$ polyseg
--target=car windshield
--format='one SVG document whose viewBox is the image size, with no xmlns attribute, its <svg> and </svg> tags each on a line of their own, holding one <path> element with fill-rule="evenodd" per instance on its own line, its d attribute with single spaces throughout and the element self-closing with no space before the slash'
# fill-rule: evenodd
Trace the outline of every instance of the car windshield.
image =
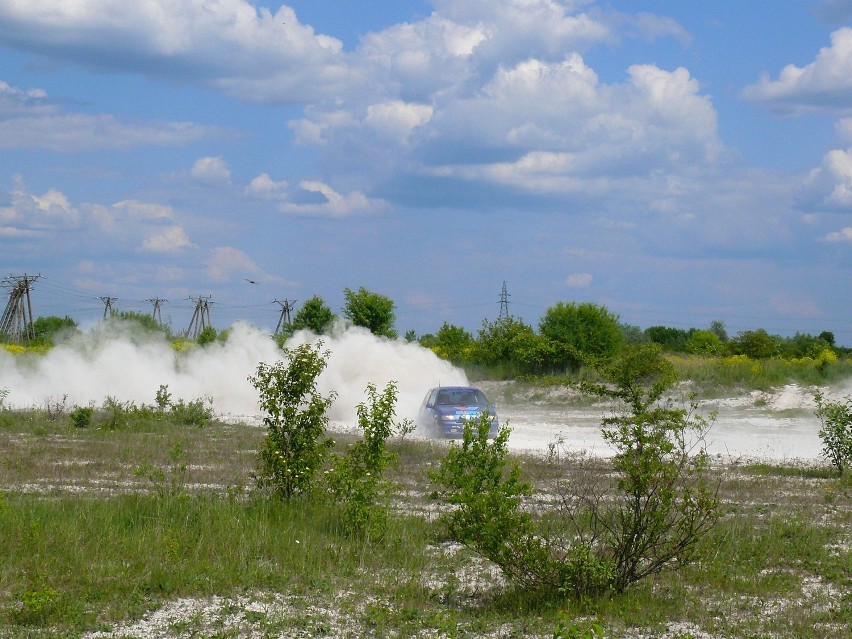
<svg viewBox="0 0 852 639">
<path fill-rule="evenodd" d="M 487 401 L 483 393 L 475 389 L 447 389 L 439 391 L 436 402 L 439 405 L 464 406 L 487 406 Z"/>
</svg>

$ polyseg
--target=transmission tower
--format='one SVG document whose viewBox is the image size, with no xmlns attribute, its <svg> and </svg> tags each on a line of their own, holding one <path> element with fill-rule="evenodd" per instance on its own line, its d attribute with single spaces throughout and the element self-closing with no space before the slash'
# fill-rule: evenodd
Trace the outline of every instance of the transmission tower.
<svg viewBox="0 0 852 639">
<path fill-rule="evenodd" d="M 291 323 L 291 318 L 290 313 L 294 308 L 296 300 L 289 301 L 286 297 L 283 302 L 276 299 L 273 301 L 281 306 L 281 312 L 274 334 L 278 335 L 284 326 L 289 326 Z"/>
<path fill-rule="evenodd" d="M 196 298 L 189 297 L 195 301 L 195 309 L 185 336 L 194 340 L 198 337 L 201 332 L 207 327 L 211 325 L 209 306 L 210 296 L 204 297 L 200 296 Z"/>
<path fill-rule="evenodd" d="M 507 291 L 507 284 L 504 280 L 499 300 L 500 307 L 499 308 L 498 320 L 503 320 L 508 319 L 509 315 L 509 309 L 508 311 L 509 301 L 508 299 L 510 296 Z"/>
<path fill-rule="evenodd" d="M 158 324 L 162 324 L 161 309 L 162 302 L 167 304 L 168 300 L 156 298 L 146 300 L 151 303 L 152 303 L 153 307 L 152 317 Z"/>
<path fill-rule="evenodd" d="M 115 312 L 113 308 L 112 303 L 119 298 L 103 296 L 99 298 L 105 305 L 103 319 L 106 320 L 108 316 L 111 317 L 113 316 Z"/>
<path fill-rule="evenodd" d="M 30 276 L 26 275 L 20 276 L 9 276 L 3 279 L 2 287 L 10 289 L 10 296 L 0 322 L 0 333 L 4 334 L 10 339 L 18 343 L 35 338 L 30 292 L 32 284 L 42 276 Z"/>
</svg>

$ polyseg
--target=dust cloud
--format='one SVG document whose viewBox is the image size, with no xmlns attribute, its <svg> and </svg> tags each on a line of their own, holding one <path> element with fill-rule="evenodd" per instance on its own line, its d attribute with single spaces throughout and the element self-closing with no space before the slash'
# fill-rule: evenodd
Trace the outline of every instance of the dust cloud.
<svg viewBox="0 0 852 639">
<path fill-rule="evenodd" d="M 164 340 L 156 336 L 144 337 L 119 321 L 97 325 L 85 333 L 73 335 L 42 355 L 13 355 L 0 348 L 0 389 L 8 390 L 5 405 L 16 408 L 43 407 L 64 402 L 66 407 L 94 405 L 99 407 L 108 396 L 122 402 L 152 405 L 159 385 L 166 385 L 174 400 L 212 399 L 215 413 L 228 417 L 245 417 L 251 421 L 259 417 L 258 393 L 248 380 L 260 362 L 270 363 L 283 359 L 283 355 L 269 334 L 245 323 L 234 324 L 226 342 L 217 342 L 178 353 Z M 338 327 L 330 334 L 320 338 L 308 332 L 295 333 L 286 346 L 323 341 L 323 350 L 331 351 L 327 367 L 317 382 L 321 393 L 337 392 L 337 397 L 329 413 L 330 420 L 354 424 L 357 405 L 365 401 L 367 384 L 373 382 L 381 391 L 390 380 L 396 381 L 398 390 L 397 418 L 413 418 L 427 389 L 438 384 L 467 384 L 465 373 L 417 344 L 375 337 L 367 330 L 355 327 Z"/>
</svg>

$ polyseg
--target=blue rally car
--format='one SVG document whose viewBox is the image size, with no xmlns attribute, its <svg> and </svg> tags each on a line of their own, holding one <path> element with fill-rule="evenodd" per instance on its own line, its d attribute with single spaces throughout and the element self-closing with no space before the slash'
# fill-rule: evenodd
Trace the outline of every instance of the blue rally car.
<svg viewBox="0 0 852 639">
<path fill-rule="evenodd" d="M 418 416 L 418 425 L 434 436 L 453 438 L 463 438 L 465 425 L 469 421 L 478 422 L 482 413 L 487 412 L 491 417 L 489 439 L 497 436 L 499 427 L 495 404 L 491 404 L 480 390 L 470 387 L 436 387 L 429 391 L 422 402 Z"/>
</svg>

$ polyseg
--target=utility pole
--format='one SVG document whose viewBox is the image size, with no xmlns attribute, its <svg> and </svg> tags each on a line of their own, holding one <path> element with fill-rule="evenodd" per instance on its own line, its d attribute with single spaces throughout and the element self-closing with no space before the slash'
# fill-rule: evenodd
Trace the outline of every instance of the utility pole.
<svg viewBox="0 0 852 639">
<path fill-rule="evenodd" d="M 0 332 L 12 340 L 18 343 L 34 338 L 33 317 L 30 293 L 32 284 L 42 275 L 30 276 L 26 275 L 20 276 L 9 276 L 3 279 L 2 286 L 10 289 L 10 296 L 0 322 Z"/>
<path fill-rule="evenodd" d="M 188 298 L 195 301 L 195 309 L 185 336 L 194 340 L 198 338 L 199 334 L 207 327 L 211 325 L 209 306 L 210 296 L 204 297 L 200 296 L 195 298 Z"/>
<path fill-rule="evenodd" d="M 119 298 L 102 296 L 98 298 L 105 304 L 103 319 L 106 320 L 108 315 L 111 317 L 113 316 L 115 312 L 111 304 Z"/>
<path fill-rule="evenodd" d="M 286 297 L 283 302 L 276 299 L 272 302 L 281 305 L 281 312 L 274 334 L 278 335 L 286 324 L 288 327 L 291 323 L 291 318 L 290 313 L 294 308 L 296 300 L 290 301 Z"/>
<path fill-rule="evenodd" d="M 152 317 L 158 324 L 162 324 L 161 309 L 162 302 L 167 304 L 168 300 L 156 298 L 146 300 L 151 303 L 152 303 L 153 307 Z"/>
<path fill-rule="evenodd" d="M 507 285 L 506 281 L 503 281 L 502 289 L 499 300 L 500 305 L 499 309 L 498 320 L 503 320 L 508 319 L 509 315 L 508 304 L 509 306 L 509 295 L 507 291 Z"/>
</svg>

